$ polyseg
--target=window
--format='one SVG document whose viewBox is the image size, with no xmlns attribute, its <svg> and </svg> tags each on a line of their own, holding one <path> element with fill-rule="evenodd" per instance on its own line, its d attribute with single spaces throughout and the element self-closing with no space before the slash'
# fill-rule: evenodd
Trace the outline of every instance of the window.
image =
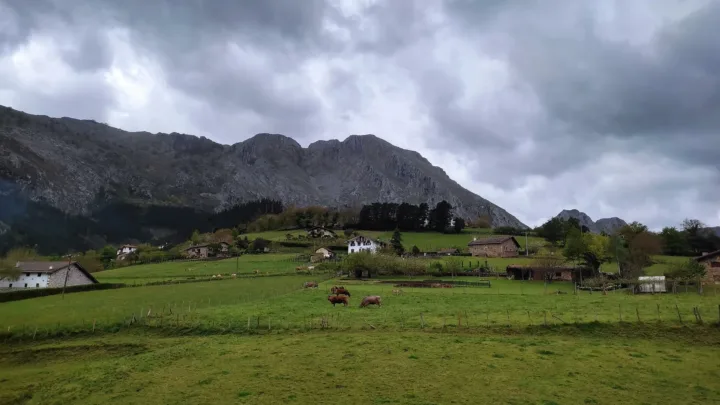
<svg viewBox="0 0 720 405">
<path fill-rule="evenodd" d="M 560 272 L 556 272 L 555 275 L 557 277 L 561 277 L 562 275 L 562 273 Z"/>
<path fill-rule="evenodd" d="M 26 282 L 24 285 L 24 286 L 26 289 L 28 285 L 27 284 Z"/>
<path fill-rule="evenodd" d="M 40 277 L 41 277 L 41 273 L 38 273 L 37 276 Z"/>
<path fill-rule="evenodd" d="M 36 288 L 39 288 L 40 287 L 39 283 L 36 283 Z"/>
<path fill-rule="evenodd" d="M 720 262 L 712 262 L 711 265 L 712 268 L 720 268 Z"/>
<path fill-rule="evenodd" d="M 12 288 L 13 284 L 11 282 L 9 285 L 9 288 Z"/>
</svg>

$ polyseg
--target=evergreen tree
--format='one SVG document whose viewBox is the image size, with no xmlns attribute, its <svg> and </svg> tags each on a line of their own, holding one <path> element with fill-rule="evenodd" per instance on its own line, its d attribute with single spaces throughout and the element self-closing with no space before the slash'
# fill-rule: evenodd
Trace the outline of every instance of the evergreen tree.
<svg viewBox="0 0 720 405">
<path fill-rule="evenodd" d="M 394 232 L 390 241 L 390 245 L 397 255 L 402 255 L 404 252 L 404 248 L 402 244 L 402 237 L 399 229 L 396 228 Z"/>
</svg>

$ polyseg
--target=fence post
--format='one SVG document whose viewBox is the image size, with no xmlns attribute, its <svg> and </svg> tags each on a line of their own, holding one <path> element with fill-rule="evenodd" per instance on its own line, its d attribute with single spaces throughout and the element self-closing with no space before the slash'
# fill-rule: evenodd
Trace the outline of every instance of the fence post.
<svg viewBox="0 0 720 405">
<path fill-rule="evenodd" d="M 679 312 L 679 308 L 677 304 L 675 304 L 676 309 L 679 320 L 679 322 L 682 324 L 683 323 L 680 311 Z"/>
<path fill-rule="evenodd" d="M 421 311 L 420 315 L 421 325 L 421 329 L 424 329 L 424 321 L 423 314 Z"/>
<path fill-rule="evenodd" d="M 622 315 L 621 308 L 621 304 L 619 304 L 619 321 L 621 324 L 622 320 Z"/>
</svg>

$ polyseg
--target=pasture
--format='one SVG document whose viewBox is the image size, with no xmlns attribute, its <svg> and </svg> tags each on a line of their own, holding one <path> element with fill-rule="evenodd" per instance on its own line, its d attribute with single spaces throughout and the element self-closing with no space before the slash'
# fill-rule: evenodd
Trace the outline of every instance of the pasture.
<svg viewBox="0 0 720 405">
<path fill-rule="evenodd" d="M 303 263 L 294 262 L 295 254 L 258 254 L 256 255 L 243 255 L 239 257 L 214 261 L 175 261 L 131 266 L 94 273 L 98 281 L 108 283 L 143 284 L 150 282 L 177 280 L 188 280 L 206 278 L 219 274 L 226 275 L 232 274 L 245 275 L 252 275 L 257 269 L 263 274 L 291 274 L 295 272 L 295 268 Z"/>
<path fill-rule="evenodd" d="M 571 336 L 554 331 L 532 335 L 493 333 L 450 333 L 359 331 L 344 333 L 318 331 L 299 334 L 271 334 L 259 336 L 214 335 L 210 336 L 172 337 L 130 333 L 102 337 L 86 337 L 24 345 L 11 345 L 0 347 L 0 403 L 85 404 L 196 404 L 219 403 L 261 404 L 461 404 L 639 404 L 643 403 L 696 404 L 720 402 L 720 371 L 717 360 L 720 356 L 717 335 L 704 339 L 657 336 L 577 333 Z"/>
<path fill-rule="evenodd" d="M 450 248 L 455 247 L 467 252 L 467 244 L 475 237 L 481 238 L 494 236 L 491 229 L 467 228 L 458 234 L 447 234 L 435 232 L 402 232 L 403 245 L 406 250 L 410 250 L 413 246 L 417 246 L 421 251 L 435 251 L 444 248 Z M 290 231 L 271 231 L 255 233 L 249 233 L 245 235 L 251 240 L 261 237 L 262 238 L 273 241 L 286 241 L 288 233 L 295 238 L 299 236 L 305 236 L 306 232 L 302 230 L 294 230 Z M 359 234 L 386 241 L 390 241 L 393 231 L 377 231 L 357 230 Z M 543 244 L 544 240 L 541 238 L 530 236 L 527 241 L 532 244 Z M 338 238 L 335 243 L 343 244 L 346 238 L 342 233 L 342 231 L 338 231 Z M 517 240 L 523 249 L 525 245 L 525 236 L 516 236 Z M 319 245 L 323 245 L 323 239 L 318 240 L 310 239 L 308 240 L 300 240 L 314 243 Z"/>
<path fill-rule="evenodd" d="M 392 404 L 474 404 L 481 398 L 488 403 L 539 403 L 550 404 L 603 403 L 706 403 L 720 400 L 720 330 L 715 326 L 720 299 L 712 289 L 703 294 L 634 295 L 623 292 L 573 294 L 572 284 L 490 279 L 491 287 L 404 288 L 401 295 L 391 294 L 395 284 L 376 281 L 324 280 L 318 276 L 285 275 L 138 287 L 50 296 L 0 304 L 0 403 L 96 404 L 117 403 L 170 404 L 230 403 L 266 404 L 285 403 L 312 404 L 337 403 L 338 395 L 347 403 Z M 327 300 L 328 290 L 339 283 L 352 293 L 349 307 L 332 307 Z M 362 296 L 382 295 L 382 307 L 358 308 Z M 302 289 L 302 282 L 314 279 L 321 281 L 318 289 Z M 478 281 L 477 277 L 459 277 L 455 280 Z M 702 313 L 703 325 L 693 314 Z"/>
</svg>

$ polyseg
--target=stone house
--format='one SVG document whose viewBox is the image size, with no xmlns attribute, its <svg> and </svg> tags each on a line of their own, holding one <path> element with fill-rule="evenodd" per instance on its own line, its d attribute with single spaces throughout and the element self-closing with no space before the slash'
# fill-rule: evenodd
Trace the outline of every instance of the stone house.
<svg viewBox="0 0 720 405">
<path fill-rule="evenodd" d="M 337 234 L 333 231 L 329 229 L 321 227 L 314 227 L 307 230 L 307 238 L 327 238 L 332 239 L 337 238 Z"/>
<path fill-rule="evenodd" d="M 694 259 L 704 266 L 706 270 L 706 281 L 717 283 L 720 283 L 720 250 L 704 254 L 701 256 Z"/>
<path fill-rule="evenodd" d="M 499 236 L 480 239 L 475 238 L 470 242 L 468 244 L 469 250 L 472 256 L 487 257 L 517 257 L 520 246 L 517 240 L 512 236 Z"/>
<path fill-rule="evenodd" d="M 17 262 L 16 267 L 22 272 L 18 279 L 13 280 L 6 278 L 0 279 L 0 288 L 4 289 L 45 288 L 60 288 L 64 286 L 67 274 L 67 286 L 73 286 L 99 283 L 86 269 L 76 262 L 59 261 L 61 262 Z"/>
<path fill-rule="evenodd" d="M 207 244 L 195 245 L 188 247 L 185 251 L 186 257 L 193 259 L 202 259 L 210 257 L 222 257 L 227 256 L 229 249 L 229 243 L 221 242 L 216 245 L 219 245 L 219 249 L 216 249 L 212 246 L 215 244 Z"/>
<path fill-rule="evenodd" d="M 512 277 L 515 280 L 553 281 L 569 281 L 580 282 L 584 279 L 593 278 L 593 273 L 592 269 L 583 267 L 564 266 L 544 267 L 529 265 L 520 265 L 514 264 L 506 266 L 506 273 L 508 277 Z"/>
</svg>

